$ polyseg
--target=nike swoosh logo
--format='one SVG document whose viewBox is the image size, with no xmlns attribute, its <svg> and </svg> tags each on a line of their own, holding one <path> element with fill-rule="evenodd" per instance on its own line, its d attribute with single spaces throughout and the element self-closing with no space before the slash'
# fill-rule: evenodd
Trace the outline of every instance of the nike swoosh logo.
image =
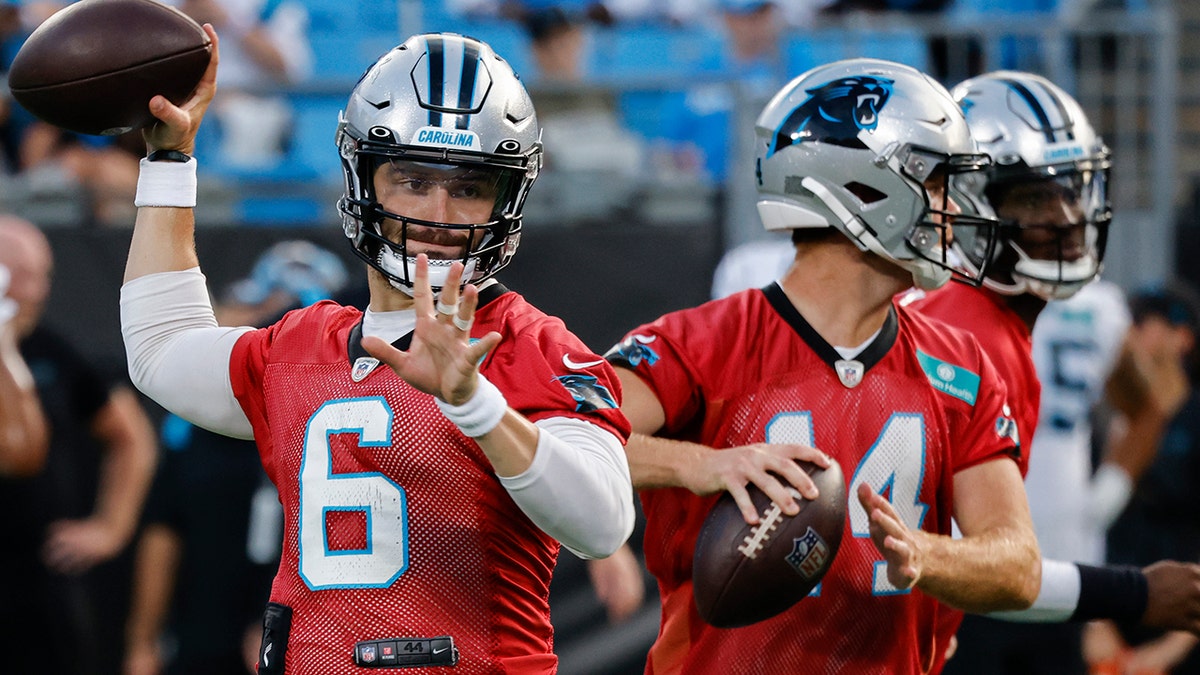
<svg viewBox="0 0 1200 675">
<path fill-rule="evenodd" d="M 600 359 L 592 361 L 582 362 L 576 362 L 572 360 L 568 354 L 563 354 L 562 361 L 567 368 L 575 370 L 579 370 L 598 365 L 604 362 L 604 359 Z"/>
<path fill-rule="evenodd" d="M 449 650 L 449 647 L 445 647 L 438 649 L 436 648 L 432 650 L 432 655 L 436 655 L 440 654 Z"/>
<path fill-rule="evenodd" d="M 269 657 L 269 653 L 272 651 L 273 643 L 268 643 L 265 648 L 262 655 L 263 659 L 263 667 L 270 667 Z"/>
</svg>

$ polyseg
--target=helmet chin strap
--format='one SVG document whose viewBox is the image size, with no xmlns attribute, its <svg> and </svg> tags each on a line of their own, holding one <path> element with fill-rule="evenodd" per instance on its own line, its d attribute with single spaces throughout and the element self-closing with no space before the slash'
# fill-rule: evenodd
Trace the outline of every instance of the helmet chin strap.
<svg viewBox="0 0 1200 675">
<path fill-rule="evenodd" d="M 390 247 L 382 245 L 377 262 L 391 276 L 387 279 L 392 287 L 410 296 L 415 293 L 412 285 L 398 281 L 397 278 L 415 279 L 416 271 L 416 257 L 402 257 Z M 452 264 L 458 260 L 429 259 L 428 264 L 428 279 L 433 290 L 437 291 L 444 287 Z M 476 258 L 470 258 L 466 262 L 461 279 L 463 284 L 468 283 L 473 278 L 477 263 Z"/>
</svg>

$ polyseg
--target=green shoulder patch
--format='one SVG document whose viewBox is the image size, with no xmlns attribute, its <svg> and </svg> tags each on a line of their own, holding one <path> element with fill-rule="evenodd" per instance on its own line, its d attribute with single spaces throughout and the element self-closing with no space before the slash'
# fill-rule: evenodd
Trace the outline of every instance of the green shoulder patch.
<svg viewBox="0 0 1200 675">
<path fill-rule="evenodd" d="M 964 368 L 946 362 L 919 351 L 917 353 L 918 360 L 930 383 L 933 387 L 946 394 L 964 401 L 973 406 L 976 400 L 980 383 L 980 378 L 978 374 Z"/>
</svg>

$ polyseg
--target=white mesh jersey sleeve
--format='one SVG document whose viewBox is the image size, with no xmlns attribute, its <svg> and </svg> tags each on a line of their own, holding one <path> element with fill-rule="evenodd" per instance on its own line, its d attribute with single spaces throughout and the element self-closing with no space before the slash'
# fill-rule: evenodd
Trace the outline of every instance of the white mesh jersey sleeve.
<svg viewBox="0 0 1200 675">
<path fill-rule="evenodd" d="M 167 410 L 205 429 L 242 439 L 252 438 L 252 428 L 233 393 L 229 372 L 232 349 L 238 338 L 253 328 L 226 328 L 217 325 L 203 275 L 197 267 L 188 270 L 147 275 L 128 282 L 121 289 L 121 323 L 130 376 L 136 387 Z"/>
</svg>

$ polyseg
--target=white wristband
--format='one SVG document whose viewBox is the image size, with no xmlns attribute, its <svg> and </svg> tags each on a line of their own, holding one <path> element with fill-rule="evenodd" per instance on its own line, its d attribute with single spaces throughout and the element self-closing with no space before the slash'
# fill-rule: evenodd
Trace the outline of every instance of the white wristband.
<svg viewBox="0 0 1200 675">
<path fill-rule="evenodd" d="M 140 169 L 135 200 L 135 207 L 169 207 L 190 208 L 195 207 L 197 199 L 197 163 L 194 157 L 185 162 L 174 162 L 164 161 L 152 162 L 143 157 L 140 162 Z"/>
<path fill-rule="evenodd" d="M 439 398 L 435 398 L 438 406 L 446 417 L 460 428 L 467 437 L 477 438 L 493 430 L 500 422 L 508 408 L 506 400 L 501 392 L 480 373 L 476 391 L 469 400 L 461 405 L 452 405 Z"/>
</svg>

